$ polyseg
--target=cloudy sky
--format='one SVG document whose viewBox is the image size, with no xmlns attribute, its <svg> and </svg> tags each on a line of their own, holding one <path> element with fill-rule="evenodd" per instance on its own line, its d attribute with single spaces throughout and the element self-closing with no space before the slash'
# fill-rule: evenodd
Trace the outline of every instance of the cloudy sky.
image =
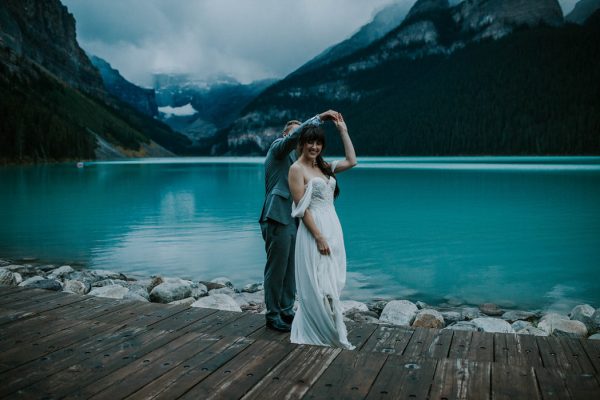
<svg viewBox="0 0 600 400">
<path fill-rule="evenodd" d="M 374 14 L 384 6 L 393 2 L 412 4 L 415 0 L 180 0 L 61 0 L 76 17 L 78 41 L 85 50 L 107 60 L 129 80 L 143 86 L 151 86 L 151 75 L 156 72 L 187 73 L 205 79 L 221 74 L 229 75 L 243 82 L 267 78 L 282 78 L 328 47 L 348 37 L 371 19 Z M 577 0 L 559 0 L 566 13 L 570 11 Z"/>
</svg>

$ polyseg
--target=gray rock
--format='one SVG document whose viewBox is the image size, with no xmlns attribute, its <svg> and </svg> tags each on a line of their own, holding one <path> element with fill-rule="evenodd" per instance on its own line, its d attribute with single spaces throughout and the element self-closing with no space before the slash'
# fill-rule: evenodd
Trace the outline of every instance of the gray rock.
<svg viewBox="0 0 600 400">
<path fill-rule="evenodd" d="M 100 278 L 89 271 L 75 271 L 69 275 L 69 279 L 73 280 L 77 280 L 86 283 L 84 284 L 89 284 L 90 286 L 94 283 L 101 280 L 101 278 Z"/>
<path fill-rule="evenodd" d="M 405 300 L 394 300 L 387 303 L 380 316 L 379 321 L 383 323 L 387 323 L 404 326 L 410 326 L 414 319 L 418 310 L 417 306 L 412 302 Z"/>
<path fill-rule="evenodd" d="M 0 267 L 2 267 L 12 264 L 10 261 L 2 259 L 0 259 Z"/>
<path fill-rule="evenodd" d="M 41 276 L 34 276 L 25 280 L 18 285 L 18 286 L 27 287 L 37 281 L 40 281 L 45 279 L 47 279 Z"/>
<path fill-rule="evenodd" d="M 163 283 L 163 281 L 162 277 L 158 276 L 154 276 L 148 279 L 142 279 L 131 282 L 136 285 L 144 287 L 148 293 L 150 293 L 154 287 L 158 286 L 159 284 Z"/>
<path fill-rule="evenodd" d="M 47 273 L 57 268 L 57 266 L 52 264 L 49 264 L 45 265 L 39 265 L 35 268 Z"/>
<path fill-rule="evenodd" d="M 123 299 L 125 295 L 129 292 L 129 289 L 124 287 L 120 285 L 114 285 L 110 286 L 105 286 L 91 289 L 92 290 L 87 294 L 93 296 L 109 298 L 118 299 Z"/>
<path fill-rule="evenodd" d="M 127 280 L 127 278 L 124 274 L 112 271 L 96 269 L 97 270 L 91 270 L 90 272 L 98 278 L 97 280 L 110 279 L 114 279 Z"/>
<path fill-rule="evenodd" d="M 75 280 L 70 280 L 66 279 L 64 283 L 63 291 L 66 292 L 83 295 L 88 294 L 91 289 L 91 287 L 87 284 L 83 282 Z"/>
<path fill-rule="evenodd" d="M 227 287 L 223 287 L 221 288 L 213 289 L 208 291 L 208 295 L 217 294 L 225 294 L 231 296 L 232 296 L 236 293 L 235 292 L 232 288 Z"/>
<path fill-rule="evenodd" d="M 198 283 L 199 284 L 195 284 L 192 288 L 192 296 L 196 299 L 208 295 L 208 289 L 204 284 Z"/>
<path fill-rule="evenodd" d="M 445 322 L 443 317 L 441 313 L 433 309 L 423 309 L 418 312 L 411 327 L 433 328 L 438 329 L 445 327 Z"/>
<path fill-rule="evenodd" d="M 240 312 L 242 311 L 240 307 L 232 297 L 225 294 L 216 294 L 203 297 L 197 300 L 191 304 L 192 307 L 196 307 L 209 308 L 230 311 L 236 311 Z"/>
<path fill-rule="evenodd" d="M 594 313 L 591 318 L 592 328 L 591 332 L 600 332 L 600 308 L 594 312 Z"/>
<path fill-rule="evenodd" d="M 466 307 L 461 310 L 462 318 L 464 320 L 465 320 L 469 321 L 482 316 L 482 315 L 478 308 L 472 307 Z"/>
<path fill-rule="evenodd" d="M 169 303 L 167 304 L 174 305 L 179 305 L 192 306 L 190 305 L 196 301 L 197 300 L 193 297 L 189 297 L 181 300 L 177 300 Z"/>
<path fill-rule="evenodd" d="M 529 326 L 524 328 L 517 331 L 518 334 L 524 334 L 538 336 L 549 336 L 548 333 L 538 328 L 531 326 Z"/>
<path fill-rule="evenodd" d="M 458 312 L 454 311 L 442 311 L 441 314 L 445 321 L 445 323 L 449 324 L 457 322 L 462 320 L 462 314 Z"/>
<path fill-rule="evenodd" d="M 465 302 L 464 300 L 457 297 L 451 296 L 445 296 L 444 299 L 446 300 L 446 304 L 452 307 L 456 307 L 465 304 Z"/>
<path fill-rule="evenodd" d="M 479 330 L 484 332 L 499 333 L 515 333 L 514 329 L 504 320 L 498 318 L 480 317 L 475 319 L 471 321 Z"/>
<path fill-rule="evenodd" d="M 135 292 L 132 292 L 130 289 L 123 297 L 124 300 L 136 301 L 143 302 L 149 302 L 148 298 L 142 296 Z"/>
<path fill-rule="evenodd" d="M 48 276 L 49 279 L 53 279 L 62 280 L 69 277 L 69 275 L 75 271 L 71 266 L 65 265 L 53 270 L 52 270 Z"/>
<path fill-rule="evenodd" d="M 165 282 L 153 288 L 150 294 L 150 299 L 152 302 L 165 303 L 169 303 L 176 300 L 180 300 L 192 296 L 192 289 L 190 284 L 185 281 L 177 282 L 171 281 L 173 282 Z"/>
<path fill-rule="evenodd" d="M 587 338 L 590 340 L 600 340 L 600 333 L 595 333 L 597 334 L 594 334 Z"/>
<path fill-rule="evenodd" d="M 504 312 L 500 307 L 495 304 L 491 303 L 484 303 L 479 306 L 479 310 L 484 314 L 488 315 L 489 316 L 499 316 L 504 314 Z"/>
<path fill-rule="evenodd" d="M 129 282 L 119 279 L 103 279 L 92 283 L 91 287 L 100 287 L 114 285 L 119 285 L 124 287 L 128 287 L 129 286 Z"/>
<path fill-rule="evenodd" d="M 343 314 L 347 314 L 347 313 L 360 311 L 361 312 L 365 312 L 369 311 L 369 310 L 368 306 L 364 303 L 352 300 L 345 300 L 340 302 L 342 309 Z"/>
<path fill-rule="evenodd" d="M 43 278 L 44 279 L 29 282 L 27 285 L 22 285 L 29 288 L 46 289 L 46 290 L 61 291 L 63 288 L 62 283 L 53 279 L 47 279 Z"/>
<path fill-rule="evenodd" d="M 367 304 L 368 309 L 380 315 L 385 307 L 389 301 L 387 300 L 377 300 L 376 301 Z"/>
<path fill-rule="evenodd" d="M 129 293 L 135 294 L 143 298 L 147 301 L 150 301 L 150 296 L 148 291 L 147 290 L 145 285 L 142 286 L 137 284 L 137 280 L 132 284 L 125 286 L 129 289 Z"/>
<path fill-rule="evenodd" d="M 260 312 L 266 307 L 264 301 L 264 291 L 258 291 L 260 292 L 248 293 L 250 292 L 234 293 L 230 296 L 233 298 L 243 311 L 247 311 Z"/>
<path fill-rule="evenodd" d="M 344 315 L 350 320 L 359 323 L 371 323 L 375 324 L 379 323 L 378 314 L 372 311 L 352 311 Z"/>
<path fill-rule="evenodd" d="M 531 327 L 533 326 L 530 322 L 521 320 L 517 320 L 511 324 L 511 327 L 518 333 L 519 331 L 529 327 Z"/>
<path fill-rule="evenodd" d="M 554 316 L 548 317 L 548 315 L 538 323 L 538 328 L 553 336 L 577 338 L 583 338 L 587 337 L 588 333 L 586 326 L 582 322 L 563 318 L 558 318 Z"/>
<path fill-rule="evenodd" d="M 31 275 L 36 273 L 36 269 L 34 266 L 27 264 L 28 265 L 9 264 L 2 267 L 14 273 L 19 273 L 23 275 Z"/>
<path fill-rule="evenodd" d="M 460 321 L 443 328 L 444 329 L 456 330 L 463 331 L 476 331 L 480 330 L 478 328 L 473 322 L 469 321 Z"/>
<path fill-rule="evenodd" d="M 19 286 L 18 285 L 23 282 L 23 278 L 21 274 L 17 272 L 13 272 L 14 277 L 15 281 L 15 285 Z"/>
<path fill-rule="evenodd" d="M 426 309 L 430 308 L 427 304 L 421 301 L 417 301 L 415 304 L 419 310 Z"/>
<path fill-rule="evenodd" d="M 230 279 L 226 277 L 217 277 L 219 278 L 212 279 L 211 282 L 223 285 L 232 289 L 234 289 L 234 286 Z"/>
<path fill-rule="evenodd" d="M 501 318 L 511 323 L 515 322 L 519 320 L 526 321 L 530 321 L 534 320 L 537 316 L 536 314 L 532 312 L 515 310 L 511 310 L 506 312 L 502 314 Z"/>
<path fill-rule="evenodd" d="M 595 312 L 594 308 L 587 304 L 579 305 L 574 307 L 571 311 L 569 315 L 571 319 L 582 322 L 590 332 L 595 331 L 594 323 L 592 318 Z"/>
<path fill-rule="evenodd" d="M 257 283 L 251 283 L 244 286 L 241 291 L 244 292 L 252 293 L 264 290 L 264 286 L 263 282 L 259 282 Z"/>
<path fill-rule="evenodd" d="M 225 285 L 218 283 L 207 281 L 199 281 L 199 283 L 204 285 L 206 286 L 208 291 L 215 289 L 226 287 Z"/>
<path fill-rule="evenodd" d="M 17 285 L 15 276 L 13 272 L 5 268 L 0 268 L 0 286 L 13 286 Z"/>
</svg>

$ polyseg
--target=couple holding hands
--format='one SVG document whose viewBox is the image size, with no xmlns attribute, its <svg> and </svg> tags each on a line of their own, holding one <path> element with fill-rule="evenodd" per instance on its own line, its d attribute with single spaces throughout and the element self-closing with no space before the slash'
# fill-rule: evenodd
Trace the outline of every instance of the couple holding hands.
<svg viewBox="0 0 600 400">
<path fill-rule="evenodd" d="M 351 169 L 357 164 L 355 152 L 342 115 L 336 111 L 328 110 L 302 123 L 293 119 L 286 124 L 281 137 L 272 143 L 265 160 L 265 173 L 266 195 L 260 219 L 261 230 L 265 243 L 267 258 L 264 274 L 266 312 L 266 324 L 268 328 L 284 332 L 291 331 L 291 342 L 354 349 L 353 345 L 348 341 L 340 300 L 340 295 L 346 281 L 346 257 L 342 229 L 334 207 L 334 199 L 340 194 L 335 174 Z M 345 159 L 327 162 L 322 157 L 325 146 L 325 134 L 320 125 L 326 121 L 333 121 L 339 133 L 345 150 Z M 294 301 L 297 297 L 298 306 L 294 315 Z"/>
</svg>

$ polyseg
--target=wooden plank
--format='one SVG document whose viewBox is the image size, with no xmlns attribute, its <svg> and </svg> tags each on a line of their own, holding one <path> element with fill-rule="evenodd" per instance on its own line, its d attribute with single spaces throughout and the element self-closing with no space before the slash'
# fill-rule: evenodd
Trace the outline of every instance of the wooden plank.
<svg viewBox="0 0 600 400">
<path fill-rule="evenodd" d="M 361 351 L 368 351 L 381 352 L 389 354 L 402 354 L 410 340 L 414 332 L 411 328 L 399 327 L 380 326 L 373 333 L 361 349 Z"/>
<path fill-rule="evenodd" d="M 176 314 L 148 326 L 149 331 L 150 330 L 165 332 L 173 332 L 186 329 L 186 331 L 194 331 L 194 329 L 189 327 L 208 317 L 212 316 L 219 313 L 219 310 L 204 308 L 192 308 Z"/>
<path fill-rule="evenodd" d="M 492 390 L 492 400 L 503 400 L 526 399 L 530 400 L 541 399 L 538 389 L 533 367 L 524 367 L 493 363 L 492 366 L 492 382 L 491 386 Z"/>
<path fill-rule="evenodd" d="M 361 350 L 372 334 L 377 330 L 378 326 L 377 324 L 367 324 L 351 323 L 347 323 L 347 329 L 348 333 L 347 337 L 349 342 L 355 346 L 357 351 Z"/>
<path fill-rule="evenodd" d="M 285 333 L 277 331 L 270 329 L 265 326 L 260 328 L 253 333 L 249 335 L 249 339 L 250 338 L 257 340 L 261 340 L 276 341 L 288 343 L 290 342 L 290 333 Z"/>
<path fill-rule="evenodd" d="M 304 398 L 313 400 L 330 399 L 343 399 L 352 400 L 364 399 L 367 395 L 373 383 L 378 375 L 388 356 L 384 353 L 353 351 L 347 351 L 343 350 L 307 392 Z"/>
<path fill-rule="evenodd" d="M 492 333 L 484 332 L 473 332 L 471 338 L 467 359 L 474 361 L 483 361 L 494 362 L 494 336 Z"/>
<path fill-rule="evenodd" d="M 186 311 L 189 307 L 182 305 L 171 306 L 147 303 L 145 304 L 149 305 L 148 309 L 143 311 L 131 320 L 127 322 L 129 326 L 137 326 L 144 327 L 149 326 Z"/>
<path fill-rule="evenodd" d="M 433 338 L 427 351 L 427 356 L 438 359 L 444 359 L 448 357 L 449 352 L 454 332 L 453 330 L 443 330 L 436 330 L 434 334 Z"/>
<path fill-rule="evenodd" d="M 37 313 L 41 313 L 50 310 L 59 308 L 73 304 L 84 300 L 86 298 L 83 296 L 72 294 L 61 294 L 60 296 L 56 297 L 40 299 L 36 298 L 29 303 L 20 305 L 18 309 L 25 311 L 34 311 Z"/>
<path fill-rule="evenodd" d="M 518 356 L 511 358 L 509 356 L 509 362 L 515 365 L 527 365 L 536 367 L 539 366 L 543 366 L 543 362 L 537 340 L 535 335 L 525 335 L 517 334 L 515 338 L 517 341 L 518 350 L 517 351 Z"/>
<path fill-rule="evenodd" d="M 94 354 L 78 363 L 51 375 L 33 385 L 19 391 L 20 395 L 33 398 L 41 398 L 46 397 L 61 398 L 76 390 L 90 385 L 113 372 L 139 359 L 145 359 L 146 355 L 157 349 L 163 347 L 163 351 L 173 350 L 194 339 L 200 337 L 201 333 L 190 333 L 186 335 L 180 335 L 176 333 L 163 334 L 159 332 L 145 332 L 131 338 L 127 346 L 115 345 L 101 353 Z"/>
<path fill-rule="evenodd" d="M 418 360 L 425 357 L 429 357 L 429 350 L 431 346 L 432 342 L 437 331 L 433 329 L 423 328 L 416 328 L 407 345 L 403 353 L 402 353 L 405 358 L 411 360 Z"/>
<path fill-rule="evenodd" d="M 246 393 L 283 359 L 296 345 L 258 340 L 243 351 L 234 359 L 226 363 L 188 391 L 180 399 L 225 399 L 240 398 Z"/>
<path fill-rule="evenodd" d="M 214 344 L 219 339 L 206 337 L 199 333 L 188 333 L 148 353 L 128 364 L 108 374 L 87 383 L 79 384 L 76 390 L 68 395 L 68 398 L 98 399 L 103 398 L 122 398 L 131 394 L 180 365 L 198 353 Z"/>
<path fill-rule="evenodd" d="M 124 303 L 122 307 L 118 307 L 107 313 L 94 317 L 94 320 L 104 323 L 115 324 L 126 322 L 131 322 L 133 321 L 145 312 L 151 311 L 153 307 L 152 303 L 134 302 L 127 302 L 129 303 Z"/>
<path fill-rule="evenodd" d="M 0 285 L 0 303 L 1 305 L 2 301 L 1 297 L 11 295 L 15 293 L 21 292 L 28 289 L 24 287 L 18 286 L 6 286 Z"/>
<path fill-rule="evenodd" d="M 564 377 L 564 372 L 556 369 L 550 369 L 539 367 L 534 370 L 541 396 L 545 400 L 567 400 L 572 399 L 565 384 Z"/>
<path fill-rule="evenodd" d="M 576 339 L 568 338 L 560 338 L 560 343 L 564 350 L 565 355 L 569 359 L 570 363 L 575 371 L 584 373 L 588 373 L 592 374 L 595 373 L 595 369 L 585 350 L 582 345 L 580 340 Z"/>
<path fill-rule="evenodd" d="M 127 398 L 131 400 L 136 399 L 152 399 L 156 398 L 173 399 L 177 398 L 187 392 L 187 391 L 220 367 L 232 359 L 252 343 L 253 341 L 247 338 L 225 337 L 220 339 L 210 347 L 198 353 L 184 363 L 179 365 L 143 387 Z"/>
<path fill-rule="evenodd" d="M 15 309 L 19 309 L 22 304 L 25 304 L 34 300 L 42 300 L 45 298 L 58 298 L 62 297 L 62 293 L 60 292 L 53 291 L 41 289 L 28 289 L 27 291 L 23 291 L 19 292 L 6 296 L 0 297 L 0 305 L 5 308 Z"/>
<path fill-rule="evenodd" d="M 248 313 L 244 313 L 244 315 L 237 319 L 232 320 L 231 322 L 212 332 L 213 335 L 230 336 L 249 336 L 254 332 L 265 326 L 265 319 L 263 315 Z"/>
<path fill-rule="evenodd" d="M 230 323 L 243 317 L 244 317 L 244 313 L 240 312 L 226 311 L 220 311 L 210 315 L 205 318 L 203 318 L 184 328 L 188 331 L 197 331 L 205 333 L 211 333 L 215 332 L 224 327 Z"/>
<path fill-rule="evenodd" d="M 84 340 L 42 356 L 0 375 L 2 382 L 0 386 L 0 397 L 6 396 L 33 384 L 51 375 L 78 363 L 94 355 L 118 345 L 123 346 L 127 346 L 135 340 L 134 337 L 145 330 L 138 327 L 131 328 L 106 325 L 111 328 L 91 336 Z"/>
<path fill-rule="evenodd" d="M 8 309 L 0 309 L 0 329 L 4 325 L 14 323 L 15 321 L 31 317 L 31 316 L 38 315 L 34 312 Z"/>
<path fill-rule="evenodd" d="M 580 339 L 580 342 L 582 347 L 586 353 L 590 361 L 594 367 L 596 374 L 600 374 L 600 341 L 596 340 Z"/>
<path fill-rule="evenodd" d="M 378 376 L 372 386 L 366 398 L 369 399 L 398 399 L 402 398 L 419 399 L 427 399 L 430 388 L 435 372 L 437 361 L 429 359 L 418 361 L 407 359 L 403 356 L 392 355 L 389 355 Z"/>
<path fill-rule="evenodd" d="M 444 399 L 448 400 L 469 399 L 486 400 L 490 398 L 491 373 L 491 363 L 482 361 L 472 361 L 461 359 L 442 359 L 438 363 L 432 384 L 430 399 Z"/>
<path fill-rule="evenodd" d="M 598 399 L 600 398 L 600 386 L 599 379 L 596 375 L 587 373 L 574 373 L 570 371 L 564 373 L 565 380 L 565 384 L 572 398 L 577 400 Z"/>
<path fill-rule="evenodd" d="M 557 368 L 567 370 L 571 370 L 577 366 L 571 364 L 571 360 L 566 355 L 563 348 L 560 343 L 559 339 L 551 336 L 547 337 L 543 337 L 537 336 L 536 339 L 544 367 L 549 368 Z"/>
<path fill-rule="evenodd" d="M 25 321 L 32 321 L 27 324 L 19 324 L 12 329 L 2 332 L 0 340 L 0 352 L 10 350 L 10 349 L 32 341 L 38 342 L 47 336 L 61 334 L 64 332 L 62 331 L 77 329 L 76 326 L 84 321 L 58 319 L 50 320 L 44 318 L 36 319 L 32 318 Z"/>
<path fill-rule="evenodd" d="M 463 331 L 457 330 L 453 332 L 452 342 L 448 354 L 448 358 L 467 358 L 469 351 L 470 343 L 472 336 L 473 332 L 469 331 Z"/>
<path fill-rule="evenodd" d="M 95 296 L 85 296 L 82 301 L 66 306 L 60 309 L 49 310 L 48 314 L 59 316 L 66 319 L 93 319 L 95 312 L 102 308 L 112 309 L 127 302 L 126 301 L 114 299 L 108 299 Z"/>
<path fill-rule="evenodd" d="M 342 350 L 338 348 L 334 348 L 321 346 L 313 346 L 299 345 L 284 359 L 278 364 L 253 387 L 243 398 L 246 400 L 252 399 L 277 398 L 299 399 L 303 397 L 308 390 L 327 368 Z"/>
</svg>

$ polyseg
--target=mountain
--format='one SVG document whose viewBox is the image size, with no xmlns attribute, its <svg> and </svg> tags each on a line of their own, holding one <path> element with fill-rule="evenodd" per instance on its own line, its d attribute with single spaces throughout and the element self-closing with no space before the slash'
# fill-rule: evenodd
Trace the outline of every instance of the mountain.
<svg viewBox="0 0 600 400">
<path fill-rule="evenodd" d="M 294 74 L 300 74 L 331 63 L 355 52 L 369 45 L 384 36 L 401 23 L 408 11 L 408 6 L 403 2 L 399 3 L 393 3 L 385 7 L 375 14 L 371 22 L 363 26 L 353 35 L 349 38 L 327 49 L 317 56 L 292 73 Z"/>
<path fill-rule="evenodd" d="M 111 94 L 122 101 L 130 105 L 140 112 L 152 117 L 157 116 L 158 112 L 155 93 L 154 89 L 147 89 L 139 87 L 128 81 L 104 59 L 92 55 L 89 58 L 92 63 L 99 71 L 103 81 L 104 88 Z"/>
<path fill-rule="evenodd" d="M 241 117 L 226 129 L 218 132 L 220 152 L 231 154 L 264 153 L 287 119 L 303 119 L 330 108 L 342 111 L 351 129 L 353 139 L 361 155 L 554 154 L 599 154 L 598 134 L 600 126 L 600 79 L 596 56 L 599 51 L 598 22 L 593 18 L 583 27 L 562 24 L 562 13 L 556 1 L 468 0 L 453 6 L 446 1 L 417 1 L 400 26 L 369 46 L 326 66 L 300 74 L 293 74 L 268 88 L 244 109 Z M 342 147 L 334 137 L 328 151 L 341 153 Z"/>
<path fill-rule="evenodd" d="M 565 18 L 565 20 L 571 22 L 579 24 L 583 24 L 592 14 L 600 8 L 600 0 L 581 0 L 577 2 L 574 8 Z"/>
<path fill-rule="evenodd" d="M 218 77 L 208 80 L 198 80 L 188 75 L 158 74 L 154 76 L 154 85 L 160 112 L 160 119 L 173 129 L 184 134 L 194 142 L 194 154 L 210 154 L 213 139 L 217 131 L 228 126 L 238 117 L 241 110 L 267 87 L 272 84 L 274 80 L 263 80 L 246 84 L 242 84 L 233 78 L 225 76 Z"/>
<path fill-rule="evenodd" d="M 155 155 L 169 155 L 180 152 L 185 152 L 190 143 L 187 138 L 174 132 L 167 126 L 140 113 L 127 104 L 112 96 L 105 90 L 100 74 L 77 43 L 75 32 L 75 19 L 58 0 L 3 0 L 0 4 L 0 116 L 0 162 L 23 162 L 56 161 L 71 159 L 90 159 L 115 156 L 126 157 Z"/>
</svg>

